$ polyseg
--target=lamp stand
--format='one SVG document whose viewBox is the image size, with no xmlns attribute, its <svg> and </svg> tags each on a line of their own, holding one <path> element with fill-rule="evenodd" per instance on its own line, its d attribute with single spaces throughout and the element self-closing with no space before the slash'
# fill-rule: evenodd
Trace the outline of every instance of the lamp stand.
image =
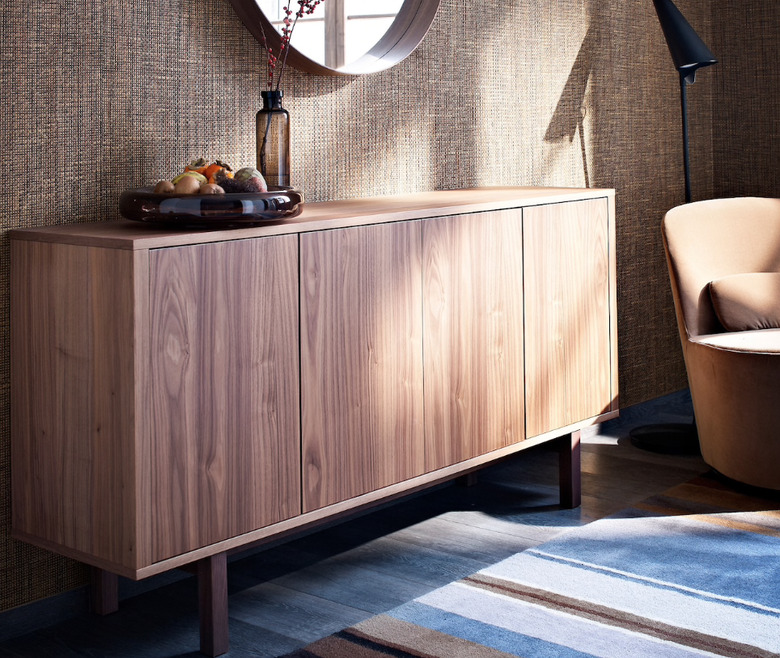
<svg viewBox="0 0 780 658">
<path fill-rule="evenodd" d="M 687 76 L 684 72 L 680 72 L 680 83 L 681 99 L 682 121 L 683 153 L 684 159 L 685 191 L 685 202 L 690 204 L 691 200 L 690 164 L 689 149 L 688 124 L 687 107 L 687 87 L 690 83 Z"/>
<path fill-rule="evenodd" d="M 664 454 L 691 455 L 700 454 L 700 449 L 695 419 L 690 423 L 680 423 L 650 424 L 637 427 L 629 431 L 630 442 L 638 448 L 652 452 Z"/>
<path fill-rule="evenodd" d="M 684 455 L 700 453 L 695 417 L 691 423 L 673 423 L 644 425 L 630 430 L 629 435 L 632 444 L 639 448 L 649 451 L 665 454 L 679 454 Z M 687 107 L 687 86 L 692 83 L 695 75 L 681 71 L 680 76 L 684 170 L 685 184 L 685 203 L 691 203 L 691 191 L 688 124 Z"/>
<path fill-rule="evenodd" d="M 665 454 L 691 455 L 700 453 L 695 417 L 691 423 L 672 423 L 644 425 L 630 430 L 629 435 L 632 444 L 644 450 Z M 694 83 L 695 73 L 680 71 L 680 87 L 682 118 L 683 155 L 684 163 L 685 195 L 685 203 L 691 203 L 691 190 L 687 105 L 687 85 Z"/>
<path fill-rule="evenodd" d="M 695 76 L 698 68 L 715 64 L 717 60 L 671 0 L 652 0 L 674 64 L 680 76 L 680 82 L 685 189 L 685 203 L 691 203 L 691 191 L 687 106 L 687 86 L 695 82 Z M 695 454 L 699 452 L 698 434 L 695 417 L 691 423 L 654 424 L 635 428 L 629 432 L 632 444 L 644 449 L 657 452 L 683 454 Z"/>
</svg>

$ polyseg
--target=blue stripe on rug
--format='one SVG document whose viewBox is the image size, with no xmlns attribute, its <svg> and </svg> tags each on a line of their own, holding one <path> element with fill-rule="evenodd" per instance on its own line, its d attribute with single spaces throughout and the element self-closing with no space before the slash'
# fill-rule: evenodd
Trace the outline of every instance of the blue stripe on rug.
<svg viewBox="0 0 780 658">
<path fill-rule="evenodd" d="M 735 597 L 716 594 L 669 581 L 662 581 L 657 578 L 641 577 L 637 575 L 612 568 L 563 557 L 530 551 L 529 553 L 540 559 L 585 570 L 610 576 L 617 579 L 650 585 L 657 588 L 681 593 L 694 598 L 698 598 L 703 601 L 726 602 L 733 607 L 760 614 L 764 614 L 771 618 L 777 617 L 780 611 L 757 603 L 745 601 Z"/>
<path fill-rule="evenodd" d="M 401 620 L 492 648 L 515 656 L 532 656 L 536 658 L 590 658 L 592 654 L 585 653 L 554 642 L 550 642 L 467 617 L 449 613 L 441 609 L 418 602 L 410 602 L 391 611 L 387 614 Z"/>
<path fill-rule="evenodd" d="M 780 542 L 777 537 L 738 530 L 684 517 L 638 519 L 604 519 L 526 552 L 547 559 L 566 559 L 592 569 L 613 569 L 627 578 L 648 579 L 706 597 L 722 597 L 737 605 L 745 605 L 755 610 L 763 606 L 773 613 L 780 613 L 780 561 L 778 557 Z M 747 512 L 712 516 L 734 522 L 749 519 L 752 515 Z M 777 522 L 780 532 L 780 518 Z"/>
</svg>

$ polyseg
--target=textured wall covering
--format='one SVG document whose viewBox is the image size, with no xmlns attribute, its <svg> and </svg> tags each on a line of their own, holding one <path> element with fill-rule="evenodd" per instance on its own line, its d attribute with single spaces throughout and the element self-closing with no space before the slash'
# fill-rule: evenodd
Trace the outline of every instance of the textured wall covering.
<svg viewBox="0 0 780 658">
<path fill-rule="evenodd" d="M 622 402 L 627 405 L 685 387 L 685 383 L 659 232 L 661 214 L 683 200 L 678 83 L 650 0 L 446 0 L 423 46 L 395 69 L 361 78 L 324 78 L 290 71 L 284 86 L 293 121 L 293 179 L 310 201 L 478 185 L 551 185 L 615 187 L 617 192 L 620 361 Z M 0 192 L 0 611 L 82 584 L 85 574 L 81 566 L 10 539 L 8 228 L 114 220 L 119 192 L 176 173 L 185 162 L 200 155 L 226 160 L 237 167 L 254 163 L 254 115 L 260 104 L 262 59 L 260 50 L 225 0 L 143 0 L 130 4 L 116 0 L 43 0 L 3 3 L 0 18 L 0 161 L 5 180 Z M 778 73 L 761 68 L 766 59 L 778 62 L 778 4 L 756 0 L 679 0 L 678 5 L 721 58 L 722 66 L 702 72 L 689 93 L 695 198 L 743 192 L 778 194 Z M 744 30 L 739 21 L 743 11 L 760 19 Z"/>
<path fill-rule="evenodd" d="M 713 4 L 715 31 L 713 47 L 723 54 L 719 67 L 716 92 L 717 101 L 713 116 L 715 178 L 718 195 L 729 196 L 747 195 L 780 196 L 780 65 L 780 2 L 773 0 L 745 3 L 738 0 L 722 0 Z"/>
</svg>

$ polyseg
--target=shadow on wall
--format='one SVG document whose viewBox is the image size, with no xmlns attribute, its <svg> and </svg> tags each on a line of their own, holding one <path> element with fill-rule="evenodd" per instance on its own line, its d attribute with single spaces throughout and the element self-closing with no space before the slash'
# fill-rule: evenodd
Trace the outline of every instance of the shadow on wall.
<svg viewBox="0 0 780 658">
<path fill-rule="evenodd" d="M 594 63 L 601 49 L 602 30 L 600 21 L 592 21 L 590 24 L 544 137 L 546 142 L 556 142 L 567 141 L 571 143 L 578 131 L 586 187 L 591 187 L 584 129 L 584 119 L 587 113 L 586 102 L 586 94 Z"/>
</svg>

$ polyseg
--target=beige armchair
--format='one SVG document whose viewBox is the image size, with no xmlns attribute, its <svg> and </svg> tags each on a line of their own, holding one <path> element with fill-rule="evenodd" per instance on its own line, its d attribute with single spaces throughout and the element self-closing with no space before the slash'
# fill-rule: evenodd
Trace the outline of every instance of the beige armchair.
<svg viewBox="0 0 780 658">
<path fill-rule="evenodd" d="M 713 468 L 727 477 L 750 485 L 780 490 L 780 310 L 780 199 L 752 198 L 733 198 L 695 202 L 672 209 L 664 218 L 662 228 L 680 334 L 703 458 Z"/>
</svg>

